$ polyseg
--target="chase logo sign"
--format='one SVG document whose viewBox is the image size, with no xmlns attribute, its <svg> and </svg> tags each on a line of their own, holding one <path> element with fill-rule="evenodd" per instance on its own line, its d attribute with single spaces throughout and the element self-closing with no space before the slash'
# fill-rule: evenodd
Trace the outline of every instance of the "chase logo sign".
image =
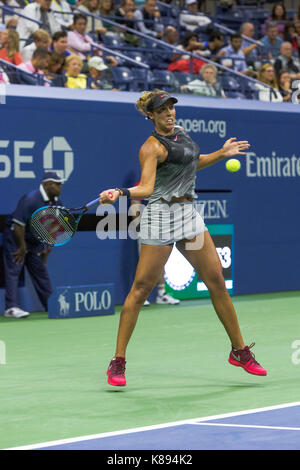
<svg viewBox="0 0 300 470">
<path fill-rule="evenodd" d="M 88 316 L 109 315 L 115 313 L 114 304 L 114 284 L 100 284 L 98 285 L 72 286 L 57 287 L 49 300 L 48 311 L 48 318 L 72 318 Z"/>
<path fill-rule="evenodd" d="M 38 142 L 34 141 L 12 140 L 0 140 L 0 178 L 7 178 L 12 177 L 20 179 L 32 179 L 37 178 L 36 170 L 39 174 L 43 171 L 54 171 L 62 178 L 66 180 L 69 178 L 74 169 L 74 153 L 72 148 L 64 137 L 54 136 L 44 145 L 42 142 L 43 159 L 41 163 L 38 153 Z"/>
</svg>

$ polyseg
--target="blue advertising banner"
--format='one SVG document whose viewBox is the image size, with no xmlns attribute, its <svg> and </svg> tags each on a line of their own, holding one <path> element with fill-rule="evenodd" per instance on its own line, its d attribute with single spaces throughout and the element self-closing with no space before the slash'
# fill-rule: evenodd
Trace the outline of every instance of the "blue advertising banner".
<svg viewBox="0 0 300 470">
<path fill-rule="evenodd" d="M 49 299 L 48 310 L 48 318 L 69 318 L 84 317 L 104 315 L 110 315 L 115 313 L 114 292 L 114 284 L 99 284 L 101 285 L 67 286 L 57 287 Z"/>
<path fill-rule="evenodd" d="M 198 201 L 202 202 L 205 222 L 209 224 L 235 224 L 235 294 L 245 294 L 299 289 L 300 254 L 300 219 L 299 215 L 300 197 L 300 156 L 298 140 L 300 117 L 299 105 L 287 103 L 265 103 L 256 101 L 209 98 L 179 95 L 176 107 L 176 123 L 182 126 L 199 145 L 201 153 L 207 154 L 221 148 L 226 140 L 232 137 L 250 142 L 251 146 L 247 154 L 236 157 L 241 161 L 241 169 L 235 173 L 227 172 L 224 161 L 198 172 L 196 182 Z M 6 91 L 6 101 L 0 108 L 1 127 L 0 132 L 0 215 L 11 214 L 22 195 L 38 187 L 45 170 L 55 170 L 66 179 L 61 196 L 66 207 L 75 207 L 95 198 L 102 189 L 133 186 L 140 178 L 138 150 L 154 129 L 151 120 L 145 120 L 133 106 L 140 95 L 135 93 L 86 90 L 73 90 L 10 85 Z M 48 263 L 53 286 L 106 283 L 115 283 L 115 302 L 122 303 L 130 288 L 138 258 L 137 241 L 129 238 L 119 220 L 114 231 L 104 230 L 99 213 L 94 210 L 95 226 L 84 230 L 84 218 L 80 223 L 81 230 L 68 245 L 52 250 Z M 66 259 L 69 264 L 69 272 L 62 272 L 60 267 Z M 116 215 L 124 213 L 124 209 L 115 204 Z M 77 270 L 80 265 L 86 266 L 86 270 Z M 4 302 L 0 291 L 0 308 Z"/>
</svg>

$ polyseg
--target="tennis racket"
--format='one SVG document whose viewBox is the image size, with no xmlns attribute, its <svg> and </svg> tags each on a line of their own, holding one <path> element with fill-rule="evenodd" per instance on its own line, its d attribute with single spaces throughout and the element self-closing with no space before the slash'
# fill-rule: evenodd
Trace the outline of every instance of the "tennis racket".
<svg viewBox="0 0 300 470">
<path fill-rule="evenodd" d="M 33 235 L 41 242 L 51 247 L 64 245 L 70 241 L 76 233 L 81 217 L 90 209 L 99 204 L 99 196 L 98 198 L 81 207 L 70 209 L 60 206 L 44 206 L 38 209 L 31 215 L 30 224 L 30 229 Z M 109 197 L 113 197 L 112 193 L 108 193 Z"/>
</svg>

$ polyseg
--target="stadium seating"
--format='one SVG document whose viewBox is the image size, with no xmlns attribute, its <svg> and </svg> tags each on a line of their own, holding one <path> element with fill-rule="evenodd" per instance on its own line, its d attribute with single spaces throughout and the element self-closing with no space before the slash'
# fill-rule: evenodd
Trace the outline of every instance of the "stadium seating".
<svg viewBox="0 0 300 470">
<path fill-rule="evenodd" d="M 20 69 L 14 65 L 0 59 L 0 71 L 6 73 L 8 77 L 11 84 L 16 84 L 35 85 L 44 85 L 44 81 L 43 77 L 36 74 L 31 74 L 27 72 Z"/>
<path fill-rule="evenodd" d="M 153 74 L 153 80 L 151 84 L 152 89 L 155 88 L 161 88 L 169 92 L 176 92 L 177 90 L 177 83 L 175 78 L 172 72 L 164 70 L 157 69 L 153 69 L 155 70 L 152 70 Z"/>
<path fill-rule="evenodd" d="M 133 90 L 163 88 L 171 92 L 180 91 L 180 87 L 197 77 L 189 73 L 171 72 L 164 70 L 165 64 L 158 65 L 160 53 L 168 52 L 167 44 L 137 31 L 136 34 L 139 38 L 139 44 L 137 48 L 124 40 L 117 32 L 112 32 L 102 35 L 100 43 L 94 47 L 100 50 L 103 44 L 103 58 L 115 52 L 119 67 L 112 67 L 109 72 L 114 86 L 121 90 Z M 214 30 L 222 31 L 227 39 L 232 32 L 228 27 L 235 31 L 239 30 L 240 26 L 245 20 L 254 22 L 258 37 L 262 26 L 270 14 L 270 9 L 252 6 L 247 2 L 235 2 L 238 4 L 231 6 L 227 6 L 215 4 L 215 15 L 209 28 L 199 35 L 199 41 L 206 40 Z M 219 69 L 219 77 L 226 95 L 238 98 L 257 99 L 257 93 L 254 82 L 249 81 L 247 77 L 243 79 L 229 69 L 227 73 Z M 157 5 L 161 12 L 162 20 L 165 26 L 171 24 L 178 28 L 179 38 L 182 36 L 183 30 L 179 25 L 178 19 L 182 6 L 158 2 Z M 25 83 L 31 85 L 41 84 L 41 78 L 36 76 L 19 72 L 15 68 L 8 69 L 6 64 L 7 74 L 10 78 L 11 83 Z M 119 31 L 119 25 L 112 15 L 107 22 Z M 138 63 L 149 65 L 151 72 L 138 67 Z M 98 35 L 92 32 L 91 36 L 96 43 L 99 39 Z M 287 13 L 292 18 L 292 10 Z M 123 57 L 118 56 L 116 52 L 120 52 Z M 17 16 L 23 14 L 16 11 Z M 135 63 L 127 59 L 134 59 Z"/>
<path fill-rule="evenodd" d="M 141 90 L 149 90 L 152 88 L 153 80 L 154 82 L 153 72 L 150 70 L 145 69 L 140 67 L 133 67 L 130 69 L 134 77 L 134 88 L 136 91 Z"/>
<path fill-rule="evenodd" d="M 112 67 L 110 70 L 112 74 L 112 76 L 114 87 L 120 89 L 118 90 L 127 91 L 134 91 L 134 76 L 132 72 L 128 67 L 122 67 Z"/>
<path fill-rule="evenodd" d="M 229 91 L 230 92 L 237 92 L 241 91 L 241 85 L 237 79 L 235 78 L 237 77 L 233 77 L 228 74 L 224 74 L 220 76 L 222 87 L 227 95 Z"/>
<path fill-rule="evenodd" d="M 178 87 L 188 84 L 191 81 L 197 78 L 199 78 L 198 75 L 190 74 L 191 73 L 186 73 L 175 71 L 173 72 L 173 76 L 176 82 Z"/>
<path fill-rule="evenodd" d="M 132 59 L 133 59 L 137 62 L 142 63 L 147 63 L 146 56 L 142 52 L 134 51 L 134 50 L 132 51 L 128 50 L 130 51 L 126 51 L 126 56 L 127 56 Z M 126 61 L 128 62 L 124 61 L 127 63 L 123 64 L 127 67 L 133 67 L 135 66 L 132 62 Z"/>
</svg>

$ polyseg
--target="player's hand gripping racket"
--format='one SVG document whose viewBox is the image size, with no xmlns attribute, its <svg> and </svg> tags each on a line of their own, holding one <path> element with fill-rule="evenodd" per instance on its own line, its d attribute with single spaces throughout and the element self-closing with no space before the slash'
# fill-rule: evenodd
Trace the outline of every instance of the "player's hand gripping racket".
<svg viewBox="0 0 300 470">
<path fill-rule="evenodd" d="M 99 204 L 99 196 L 98 198 L 79 208 L 73 209 L 69 209 L 59 206 L 44 206 L 35 211 L 32 215 L 30 221 L 30 228 L 32 233 L 39 241 L 49 246 L 61 246 L 67 243 L 72 239 L 76 232 L 81 218 L 89 209 Z M 113 197 L 112 193 L 108 193 L 108 197 Z"/>
</svg>

